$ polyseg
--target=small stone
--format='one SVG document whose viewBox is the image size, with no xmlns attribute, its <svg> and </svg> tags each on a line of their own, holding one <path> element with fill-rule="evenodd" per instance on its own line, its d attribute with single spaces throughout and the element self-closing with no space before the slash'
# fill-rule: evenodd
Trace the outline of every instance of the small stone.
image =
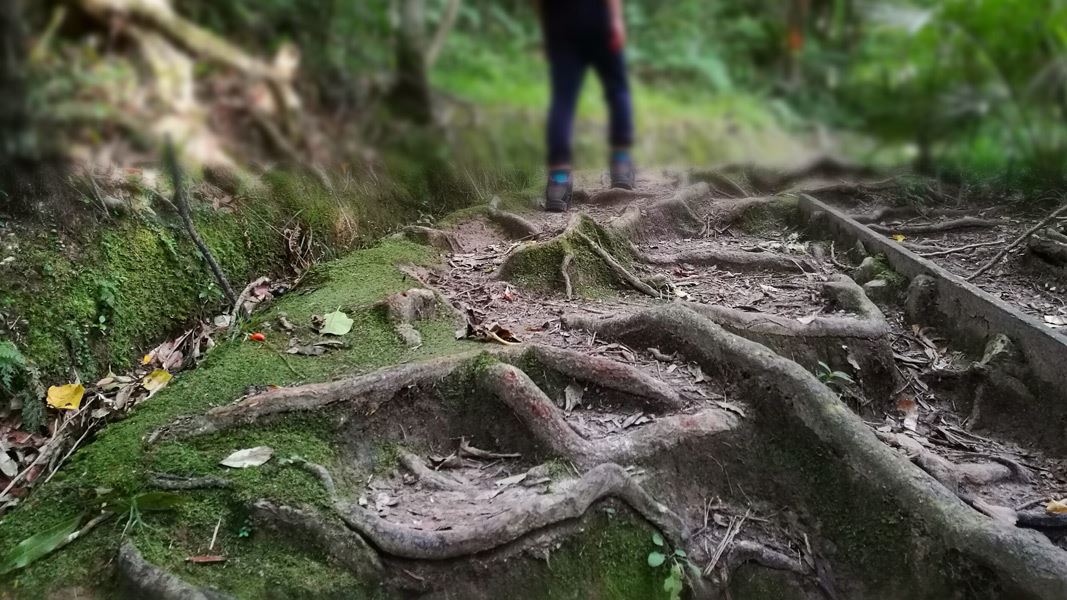
<svg viewBox="0 0 1067 600">
<path fill-rule="evenodd" d="M 863 285 L 877 277 L 880 266 L 876 259 L 872 257 L 866 257 L 856 270 L 852 277 L 858 284 Z"/>
<path fill-rule="evenodd" d="M 894 298 L 895 291 L 891 285 L 886 281 L 882 279 L 874 279 L 864 284 L 863 289 L 865 293 L 871 300 L 877 304 L 886 304 L 891 302 Z"/>
</svg>

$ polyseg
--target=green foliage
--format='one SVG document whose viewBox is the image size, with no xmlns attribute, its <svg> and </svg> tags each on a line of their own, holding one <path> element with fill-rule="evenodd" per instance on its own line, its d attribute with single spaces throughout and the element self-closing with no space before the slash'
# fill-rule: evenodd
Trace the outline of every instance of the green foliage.
<svg viewBox="0 0 1067 600">
<path fill-rule="evenodd" d="M 819 361 L 816 371 L 816 375 L 821 382 L 828 386 L 835 386 L 845 384 L 854 384 L 855 382 L 848 374 L 838 370 L 834 370 L 824 362 Z"/>
<path fill-rule="evenodd" d="M 0 407 L 10 405 L 15 399 L 22 403 L 23 427 L 29 431 L 38 431 L 44 425 L 44 391 L 37 368 L 21 353 L 14 343 L 6 340 L 0 340 Z"/>
<path fill-rule="evenodd" d="M 699 569 L 689 559 L 686 552 L 679 548 L 671 549 L 659 532 L 654 532 L 651 538 L 655 548 L 648 553 L 647 562 L 649 567 L 658 571 L 666 569 L 667 573 L 663 580 L 662 590 L 667 593 L 670 600 L 679 600 L 685 587 L 686 577 L 692 577 L 698 580 L 702 575 Z"/>
<path fill-rule="evenodd" d="M 53 527 L 27 538 L 6 553 L 0 563 L 0 576 L 4 575 L 27 566 L 48 555 L 63 543 L 72 534 L 76 531 L 82 520 L 82 516 L 80 515 L 74 518 L 64 521 Z"/>
</svg>

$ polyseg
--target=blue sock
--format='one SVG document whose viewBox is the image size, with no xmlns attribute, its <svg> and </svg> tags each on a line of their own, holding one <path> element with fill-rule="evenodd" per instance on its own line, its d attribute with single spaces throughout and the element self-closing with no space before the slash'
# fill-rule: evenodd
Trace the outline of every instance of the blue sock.
<svg viewBox="0 0 1067 600">
<path fill-rule="evenodd" d="M 552 183 L 565 184 L 569 183 L 571 176 L 570 170 L 566 169 L 552 169 L 549 173 L 549 178 Z"/>
<path fill-rule="evenodd" d="M 629 162 L 631 159 L 630 151 L 627 149 L 617 149 L 612 152 L 612 161 L 616 163 Z"/>
</svg>

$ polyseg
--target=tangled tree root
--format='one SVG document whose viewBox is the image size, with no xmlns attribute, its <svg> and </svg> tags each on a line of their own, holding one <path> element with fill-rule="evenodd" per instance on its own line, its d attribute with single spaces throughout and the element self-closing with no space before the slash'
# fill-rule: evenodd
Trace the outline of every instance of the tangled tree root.
<svg viewBox="0 0 1067 600">
<path fill-rule="evenodd" d="M 343 403 L 349 409 L 370 413 L 408 388 L 431 385 L 444 379 L 462 365 L 477 357 L 479 353 L 467 353 L 435 360 L 392 367 L 356 377 L 325 383 L 275 389 L 245 398 L 233 404 L 212 409 L 203 415 L 183 417 L 149 436 L 148 443 L 154 443 L 163 439 L 184 439 L 211 434 L 245 425 L 269 423 L 290 413 L 307 413 Z M 515 364 L 530 360 L 541 367 L 581 382 L 640 397 L 653 409 L 678 409 L 684 404 L 675 391 L 631 366 L 573 351 L 541 346 L 517 346 L 487 351 L 496 359 Z"/>
<path fill-rule="evenodd" d="M 657 502 L 620 467 L 614 464 L 602 464 L 592 469 L 579 479 L 556 486 L 557 491 L 532 498 L 526 497 L 497 509 L 499 514 L 464 525 L 441 531 L 417 529 L 389 522 L 356 503 L 344 501 L 337 502 L 337 511 L 348 526 L 365 535 L 375 547 L 392 556 L 424 560 L 442 560 L 473 555 L 500 547 L 535 531 L 582 516 L 595 502 L 610 497 L 621 499 L 676 543 L 683 543 L 687 534 L 683 521 L 665 506 Z"/>
<path fill-rule="evenodd" d="M 759 194 L 776 193 L 790 188 L 806 180 L 847 178 L 858 179 L 870 178 L 878 175 L 877 171 L 869 167 L 846 162 L 830 156 L 820 156 L 792 170 L 776 170 L 749 164 L 728 164 L 708 170 L 694 170 L 691 176 L 696 180 L 715 181 L 728 177 L 733 181 L 744 180 Z"/>
<path fill-rule="evenodd" d="M 707 409 L 694 414 L 673 415 L 659 419 L 631 433 L 592 441 L 583 438 L 566 422 L 563 413 L 523 371 L 506 364 L 495 364 L 485 370 L 481 383 L 488 391 L 513 410 L 526 425 L 534 436 L 558 454 L 572 459 L 580 465 L 587 467 L 606 462 L 630 462 L 654 455 L 696 438 L 701 438 L 733 430 L 738 424 L 738 419 L 733 413 L 718 409 Z"/>
<path fill-rule="evenodd" d="M 837 370 L 851 372 L 867 398 L 880 404 L 890 401 L 898 382 L 889 335 L 889 327 L 881 311 L 867 297 L 862 288 L 845 275 L 839 275 L 823 285 L 823 291 L 835 308 L 846 311 L 851 315 L 817 316 L 805 323 L 795 319 L 759 313 L 752 313 L 709 304 L 685 303 L 686 306 L 730 332 L 765 345 L 781 355 L 797 362 L 810 370 L 815 370 L 821 361 Z M 588 321 L 576 325 L 588 325 Z"/>
<path fill-rule="evenodd" d="M 150 598 L 162 600 L 232 600 L 233 597 L 215 590 L 200 588 L 187 583 L 176 576 L 146 561 L 131 541 L 127 540 L 120 548 L 117 564 L 122 585 L 129 598 Z"/>
<path fill-rule="evenodd" d="M 825 447 L 834 464 L 873 497 L 890 500 L 895 507 L 923 522 L 926 535 L 910 542 L 941 553 L 965 557 L 988 570 L 1008 596 L 1049 599 L 1067 597 L 1067 562 L 1062 551 L 1040 535 L 992 520 L 963 503 L 956 494 L 887 447 L 827 388 L 796 363 L 783 358 L 756 343 L 731 334 L 691 310 L 677 305 L 648 310 L 629 316 L 582 323 L 603 338 L 654 344 L 685 353 L 698 362 L 708 373 L 730 368 L 747 376 L 750 387 L 763 390 L 756 408 L 772 422 L 786 422 L 806 431 L 817 445 Z"/>
<path fill-rule="evenodd" d="M 639 259 L 646 263 L 660 266 L 685 264 L 697 266 L 712 266 L 735 272 L 765 271 L 787 273 L 810 273 L 816 270 L 807 261 L 772 252 L 752 252 L 728 250 L 717 248 L 702 248 L 685 252 L 670 254 L 640 254 Z"/>
<path fill-rule="evenodd" d="M 890 207 L 884 207 L 870 213 L 851 215 L 853 219 L 862 224 L 876 224 L 891 220 L 918 218 L 943 217 L 962 217 L 973 216 L 973 211 L 958 209 L 927 208 L 921 206 L 894 206 Z"/>
<path fill-rule="evenodd" d="M 1030 253 L 1038 257 L 1042 260 L 1060 269 L 1067 268 L 1067 236 L 1052 228 L 1047 228 L 1034 233 L 1027 241 L 1027 247 Z"/>
<path fill-rule="evenodd" d="M 628 203 L 637 200 L 642 200 L 654 197 L 654 194 L 640 191 L 612 188 L 603 190 L 591 195 L 583 190 L 575 191 L 573 195 L 572 202 L 576 204 L 609 205 Z"/>
</svg>

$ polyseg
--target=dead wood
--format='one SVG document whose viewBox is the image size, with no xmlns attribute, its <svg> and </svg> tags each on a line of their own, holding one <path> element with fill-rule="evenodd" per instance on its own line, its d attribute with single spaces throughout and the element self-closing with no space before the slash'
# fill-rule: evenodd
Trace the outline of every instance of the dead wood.
<svg viewBox="0 0 1067 600">
<path fill-rule="evenodd" d="M 1067 596 L 1067 564 L 1061 551 L 1041 535 L 994 521 L 970 508 L 942 484 L 886 447 L 840 399 L 800 365 L 781 357 L 758 344 L 731 334 L 683 306 L 669 305 L 625 316 L 594 321 L 584 320 L 583 325 L 603 339 L 645 344 L 681 351 L 697 361 L 708 373 L 729 369 L 750 378 L 748 384 L 764 391 L 755 397 L 759 412 L 791 414 L 793 422 L 818 440 L 838 466 L 880 498 L 890 498 L 900 509 L 923 521 L 930 536 L 914 542 L 926 549 L 932 543 L 943 552 L 960 554 L 990 570 L 1008 588 L 1032 598 L 1053 599 Z"/>
<path fill-rule="evenodd" d="M 338 511 L 349 526 L 367 537 L 375 547 L 392 556 L 422 560 L 443 560 L 478 554 L 507 544 L 538 530 L 581 517 L 595 502 L 612 497 L 623 501 L 675 543 L 683 543 L 687 536 L 684 522 L 665 506 L 656 501 L 620 466 L 613 464 L 602 464 L 589 471 L 580 479 L 554 485 L 551 493 L 503 506 L 498 502 L 493 515 L 475 522 L 457 524 L 448 530 L 416 529 L 381 518 L 376 512 L 363 508 L 356 503 L 342 502 L 337 505 Z"/>
<path fill-rule="evenodd" d="M 174 575 L 146 561 L 131 541 L 127 540 L 122 545 L 119 551 L 117 565 L 123 587 L 129 598 L 151 598 L 161 600 L 231 600 L 231 596 L 212 589 L 200 588 L 186 582 Z"/>
<path fill-rule="evenodd" d="M 419 482 L 433 489 L 454 491 L 468 488 L 470 484 L 457 479 L 444 473 L 430 469 L 420 457 L 402 448 L 399 452 L 399 460 L 404 467 L 414 475 Z"/>
<path fill-rule="evenodd" d="M 772 252 L 750 252 L 729 250 L 718 248 L 703 248 L 672 254 L 639 254 L 639 259 L 649 264 L 660 265 L 672 265 L 687 264 L 697 266 L 712 266 L 735 272 L 766 271 L 789 273 L 804 272 L 814 272 L 815 270 L 807 261 Z"/>
<path fill-rule="evenodd" d="M 1067 203 L 1052 212 L 1038 223 L 1029 229 L 1007 246 L 999 252 L 985 264 L 969 276 L 967 278 L 968 281 L 973 281 L 985 273 L 1002 260 L 1004 256 L 1042 229 L 1046 227 L 1050 222 L 1067 212 Z"/>
<path fill-rule="evenodd" d="M 219 477 L 208 476 L 198 477 L 184 477 L 176 475 L 166 474 L 153 474 L 148 481 L 149 487 L 165 490 L 177 491 L 201 489 L 226 489 L 231 488 L 233 484 L 230 480 Z"/>
<path fill-rule="evenodd" d="M 459 253 L 464 250 L 452 233 L 440 230 L 422 226 L 409 226 L 402 229 L 401 234 L 418 243 L 422 243 L 430 246 L 436 249 L 448 252 Z"/>
<path fill-rule="evenodd" d="M 917 245 L 910 245 L 906 244 L 910 249 L 924 251 L 920 256 L 927 258 L 938 257 L 985 247 L 995 246 L 1003 244 L 1005 240 L 1000 239 L 989 242 L 971 244 L 959 247 L 944 249 L 943 250 L 934 248 L 927 250 Z"/>
<path fill-rule="evenodd" d="M 873 224 L 867 226 L 872 230 L 887 235 L 897 234 L 908 235 L 918 235 L 963 229 L 986 228 L 993 228 L 1006 224 L 1002 221 L 995 221 L 969 216 L 937 223 L 897 226 L 893 227 Z"/>
<path fill-rule="evenodd" d="M 566 300 L 572 300 L 574 295 L 572 281 L 569 273 L 569 269 L 573 261 L 574 257 L 573 253 L 567 252 L 561 264 L 560 272 L 564 283 Z"/>
<path fill-rule="evenodd" d="M 580 352 L 541 345 L 534 345 L 525 350 L 525 355 L 535 360 L 546 367 L 583 383 L 595 384 L 603 388 L 625 393 L 640 397 L 647 407 L 663 410 L 676 410 L 684 407 L 684 402 L 671 386 L 631 366 L 614 360 L 590 355 Z"/>
<path fill-rule="evenodd" d="M 487 214 L 488 218 L 510 236 L 517 239 L 528 239 L 540 235 L 541 231 L 539 227 L 526 219 L 516 214 L 499 208 L 500 201 L 499 197 L 494 197 L 487 207 Z"/>
<path fill-rule="evenodd" d="M 258 526 L 279 535 L 279 538 L 327 557 L 331 561 L 343 567 L 352 574 L 365 581 L 377 581 L 383 578 L 383 567 L 377 553 L 359 534 L 339 525 L 326 522 L 313 511 L 274 504 L 266 500 L 259 500 L 252 505 L 252 515 Z"/>
<path fill-rule="evenodd" d="M 895 206 L 893 207 L 884 207 L 870 213 L 851 215 L 853 219 L 862 224 L 877 224 L 888 220 L 905 219 L 923 217 L 927 218 L 934 217 L 962 217 L 973 216 L 974 211 L 962 209 L 952 209 L 930 208 L 918 206 Z"/>
<path fill-rule="evenodd" d="M 607 462 L 631 462 L 657 455 L 690 440 L 703 438 L 732 430 L 738 426 L 738 416 L 725 410 L 711 409 L 692 414 L 676 415 L 658 419 L 631 432 L 593 441 L 581 437 L 567 422 L 562 411 L 554 403 L 522 370 L 507 364 L 496 364 L 487 368 L 480 383 L 499 400 L 510 407 L 536 438 L 557 454 L 570 458 L 580 465 L 591 466 Z"/>
</svg>

